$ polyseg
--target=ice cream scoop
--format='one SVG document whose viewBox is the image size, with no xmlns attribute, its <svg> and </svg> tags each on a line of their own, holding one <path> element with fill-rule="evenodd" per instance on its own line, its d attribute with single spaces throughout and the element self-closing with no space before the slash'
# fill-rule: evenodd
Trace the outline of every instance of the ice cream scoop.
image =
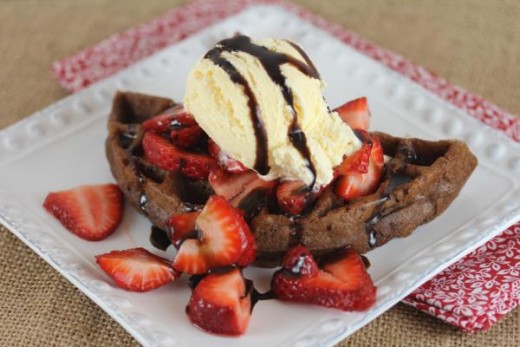
<svg viewBox="0 0 520 347">
<path fill-rule="evenodd" d="M 255 40 L 243 35 L 237 35 L 219 42 L 196 63 L 187 79 L 184 103 L 187 110 L 192 113 L 199 124 L 226 154 L 239 161 L 266 179 L 298 179 L 315 188 L 328 184 L 333 178 L 333 168 L 341 163 L 345 155 L 349 155 L 360 147 L 360 143 L 349 126 L 342 121 L 335 112 L 331 112 L 323 97 L 324 85 L 314 65 L 304 51 L 297 45 L 287 40 L 273 39 Z"/>
</svg>

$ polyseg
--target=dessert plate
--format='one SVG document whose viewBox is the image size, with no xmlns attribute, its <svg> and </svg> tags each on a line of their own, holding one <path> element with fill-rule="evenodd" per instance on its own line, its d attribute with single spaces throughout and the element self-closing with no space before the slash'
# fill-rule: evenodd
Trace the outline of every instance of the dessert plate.
<svg viewBox="0 0 520 347">
<path fill-rule="evenodd" d="M 384 312 L 429 278 L 505 229 L 520 217 L 520 145 L 382 64 L 360 53 L 325 31 L 277 5 L 258 5 L 245 10 L 157 53 L 152 56 L 45 109 L 0 132 L 0 215 L 2 223 L 115 319 L 142 344 L 148 346 L 297 346 L 332 345 L 343 339 Z M 104 152 L 107 116 L 115 90 L 128 90 L 182 99 L 184 82 L 192 65 L 215 42 L 238 31 L 256 37 L 284 37 L 301 44 L 314 61 L 327 84 L 326 97 L 332 107 L 359 96 L 368 96 L 373 116 L 372 128 L 398 136 L 413 136 L 427 139 L 458 138 L 465 140 L 479 159 L 479 165 L 454 203 L 437 219 L 421 227 L 408 238 L 396 240 L 367 254 L 372 265 L 369 270 L 378 288 L 376 305 L 366 312 L 348 313 L 316 306 L 283 303 L 275 300 L 260 302 L 255 308 L 247 334 L 236 339 L 206 334 L 191 325 L 184 312 L 190 293 L 185 278 L 149 293 L 133 293 L 117 288 L 94 261 L 94 255 L 114 250 L 142 246 L 161 256 L 173 257 L 173 250 L 166 253 L 152 247 L 149 240 L 151 224 L 130 207 L 126 208 L 123 222 L 115 234 L 100 243 L 83 241 L 67 231 L 41 207 L 47 192 L 88 184 L 113 182 Z M 249 268 L 244 272 L 261 291 L 267 290 L 272 270 Z"/>
</svg>

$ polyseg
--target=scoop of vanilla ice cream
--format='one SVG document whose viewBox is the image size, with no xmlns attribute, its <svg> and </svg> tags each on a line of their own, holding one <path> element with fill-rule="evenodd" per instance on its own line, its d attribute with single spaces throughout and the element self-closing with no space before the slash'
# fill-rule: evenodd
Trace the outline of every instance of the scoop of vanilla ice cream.
<svg viewBox="0 0 520 347">
<path fill-rule="evenodd" d="M 217 143 L 225 153 L 243 163 L 246 167 L 257 170 L 264 179 L 299 179 L 315 187 L 326 185 L 333 179 L 333 168 L 341 163 L 345 155 L 349 155 L 360 147 L 360 143 L 349 126 L 344 123 L 336 113 L 330 111 L 323 97 L 324 86 L 311 62 L 299 47 L 289 41 L 276 39 L 251 40 L 243 35 L 219 42 L 213 50 L 195 64 L 187 79 L 184 105 L 211 139 Z M 264 167 L 258 163 L 265 156 Z"/>
</svg>

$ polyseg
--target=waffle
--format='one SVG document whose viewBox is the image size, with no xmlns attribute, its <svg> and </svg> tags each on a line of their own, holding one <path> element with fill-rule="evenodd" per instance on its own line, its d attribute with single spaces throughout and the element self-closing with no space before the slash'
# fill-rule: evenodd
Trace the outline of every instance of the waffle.
<svg viewBox="0 0 520 347">
<path fill-rule="evenodd" d="M 380 246 L 397 237 L 406 237 L 419 226 L 430 221 L 442 213 L 456 197 L 476 166 L 477 159 L 463 142 L 456 140 L 429 141 L 413 138 L 399 138 L 380 132 L 371 133 L 380 139 L 384 153 L 391 158 L 386 162 L 382 182 L 375 193 L 346 202 L 335 195 L 331 188 L 324 190 L 308 213 L 297 217 L 286 215 L 270 207 L 265 207 L 249 222 L 258 247 L 256 266 L 276 266 L 289 247 L 303 243 L 316 257 L 350 245 L 362 254 Z M 106 152 L 112 173 L 129 203 L 138 211 L 148 217 L 155 226 L 167 231 L 167 221 L 170 215 L 189 211 L 203 204 L 212 191 L 207 182 L 194 182 L 175 172 L 163 170 L 145 161 L 141 144 L 143 133 L 140 123 L 177 104 L 173 100 L 159 97 L 127 92 L 118 92 L 114 99 L 108 125 L 109 133 L 106 143 Z"/>
</svg>

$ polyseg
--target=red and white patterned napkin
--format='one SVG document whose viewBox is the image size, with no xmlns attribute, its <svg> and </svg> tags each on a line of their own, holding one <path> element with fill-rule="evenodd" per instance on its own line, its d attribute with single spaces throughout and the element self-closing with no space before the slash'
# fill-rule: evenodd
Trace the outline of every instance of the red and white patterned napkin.
<svg viewBox="0 0 520 347">
<path fill-rule="evenodd" d="M 113 74 L 131 64 L 210 25 L 254 4 L 275 4 L 283 7 L 335 36 L 355 49 L 405 76 L 479 120 L 503 132 L 514 141 L 520 141 L 520 119 L 508 114 L 489 102 L 460 88 L 403 58 L 376 45 L 291 3 L 280 0 L 197 0 L 139 27 L 116 34 L 96 45 L 53 64 L 51 70 L 65 89 L 76 92 L 95 82 Z M 518 223 L 448 268 L 410 294 L 402 301 L 468 332 L 487 329 L 520 303 L 520 223 Z"/>
</svg>

